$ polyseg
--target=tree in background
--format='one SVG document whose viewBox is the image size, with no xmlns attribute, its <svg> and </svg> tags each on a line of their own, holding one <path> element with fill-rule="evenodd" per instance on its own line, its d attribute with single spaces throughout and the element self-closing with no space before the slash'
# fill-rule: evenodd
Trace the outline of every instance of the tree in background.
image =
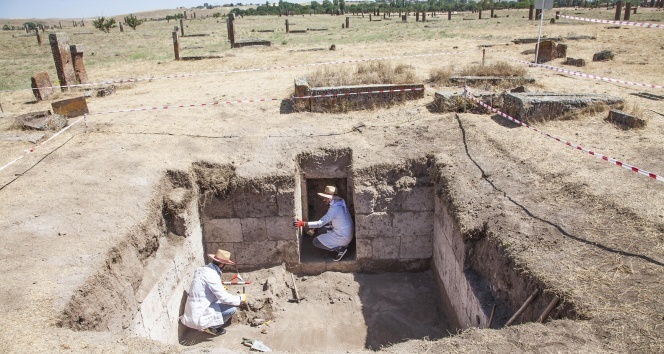
<svg viewBox="0 0 664 354">
<path fill-rule="evenodd" d="M 125 24 L 130 27 L 134 30 L 136 30 L 136 27 L 142 24 L 143 21 L 137 18 L 132 14 L 130 15 L 125 17 L 124 20 Z"/>
<path fill-rule="evenodd" d="M 111 28 L 115 27 L 116 22 L 113 18 L 107 19 L 106 18 L 102 16 L 93 21 L 93 26 L 103 32 L 109 33 Z"/>
</svg>

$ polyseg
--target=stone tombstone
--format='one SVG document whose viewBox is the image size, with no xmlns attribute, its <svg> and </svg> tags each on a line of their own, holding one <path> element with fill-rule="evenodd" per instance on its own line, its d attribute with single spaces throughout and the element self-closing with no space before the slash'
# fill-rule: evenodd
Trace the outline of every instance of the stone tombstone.
<svg viewBox="0 0 664 354">
<path fill-rule="evenodd" d="M 555 48 L 556 52 L 556 57 L 559 58 L 565 58 L 567 55 L 567 45 L 563 44 L 557 44 Z"/>
<path fill-rule="evenodd" d="M 552 40 L 544 40 L 540 42 L 537 55 L 538 59 L 538 63 L 542 63 L 551 61 L 557 57 L 556 52 L 555 45 Z"/>
<path fill-rule="evenodd" d="M 88 83 L 88 79 L 86 71 L 84 64 L 83 54 L 84 50 L 84 46 L 80 44 L 75 45 L 71 45 L 70 47 L 76 79 L 80 84 L 84 84 Z"/>
<path fill-rule="evenodd" d="M 53 95 L 54 92 L 50 80 L 48 73 L 44 72 L 39 72 L 32 76 L 31 78 L 33 93 L 37 100 L 44 100 Z"/>
<path fill-rule="evenodd" d="M 76 84 L 76 79 L 71 52 L 66 33 L 51 33 L 49 36 L 49 41 L 51 46 L 51 50 L 54 58 L 57 73 L 60 84 L 59 86 L 67 86 Z M 67 90 L 67 87 L 62 87 L 63 92 Z"/>
<path fill-rule="evenodd" d="M 51 105 L 54 113 L 69 118 L 80 116 L 89 113 L 86 100 L 84 96 L 68 99 L 62 100 L 54 102 L 53 101 Z"/>
</svg>

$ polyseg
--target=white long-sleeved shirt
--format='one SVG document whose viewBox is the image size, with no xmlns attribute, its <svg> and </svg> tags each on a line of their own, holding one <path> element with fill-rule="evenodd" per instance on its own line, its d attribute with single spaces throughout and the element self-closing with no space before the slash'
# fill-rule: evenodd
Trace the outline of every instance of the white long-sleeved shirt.
<svg viewBox="0 0 664 354">
<path fill-rule="evenodd" d="M 324 234 L 318 236 L 318 240 L 324 245 L 329 248 L 333 248 L 341 246 L 347 246 L 351 241 L 353 237 L 353 221 L 344 200 L 332 200 L 328 212 L 318 221 L 310 222 L 306 223 L 309 228 L 319 228 L 331 223 L 331 230 L 329 230 Z"/>
<path fill-rule="evenodd" d="M 239 306 L 242 298 L 238 295 L 232 295 L 228 293 L 221 283 L 221 271 L 219 267 L 212 262 L 204 266 L 196 269 L 188 295 L 184 313 L 181 318 L 181 322 L 188 327 L 200 330 L 211 327 L 217 327 L 224 323 L 221 309 L 219 305 L 224 304 L 235 306 Z"/>
</svg>

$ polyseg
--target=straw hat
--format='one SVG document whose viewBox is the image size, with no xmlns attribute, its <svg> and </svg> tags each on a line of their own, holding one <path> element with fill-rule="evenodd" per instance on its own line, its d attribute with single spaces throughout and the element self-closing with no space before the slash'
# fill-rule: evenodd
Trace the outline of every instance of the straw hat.
<svg viewBox="0 0 664 354">
<path fill-rule="evenodd" d="M 226 264 L 233 265 L 236 263 L 232 261 L 231 262 L 230 257 L 231 253 L 228 251 L 220 249 L 218 249 L 215 254 L 208 254 L 208 255 L 211 259 L 220 263 Z"/>
<path fill-rule="evenodd" d="M 330 199 L 342 199 L 342 198 L 338 196 L 338 192 L 336 187 L 332 186 L 326 186 L 324 191 L 323 193 L 319 193 L 317 194 L 321 196 Z"/>
</svg>

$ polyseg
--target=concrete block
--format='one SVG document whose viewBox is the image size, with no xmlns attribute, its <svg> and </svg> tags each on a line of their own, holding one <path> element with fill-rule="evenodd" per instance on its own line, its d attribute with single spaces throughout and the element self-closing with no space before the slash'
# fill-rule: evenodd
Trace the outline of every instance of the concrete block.
<svg viewBox="0 0 664 354">
<path fill-rule="evenodd" d="M 356 257 L 358 260 L 364 258 L 372 258 L 373 256 L 373 249 L 372 245 L 373 241 L 369 239 L 356 238 Z"/>
<path fill-rule="evenodd" d="M 372 253 L 373 259 L 395 259 L 395 260 L 399 258 L 399 251 L 401 239 L 397 237 L 379 237 L 371 240 Z"/>
<path fill-rule="evenodd" d="M 401 210 L 406 211 L 430 211 L 434 210 L 434 187 L 415 187 L 407 191 L 403 191 L 402 200 Z"/>
<path fill-rule="evenodd" d="M 297 240 L 297 230 L 293 227 L 292 222 L 292 218 L 288 217 L 266 217 L 265 221 L 267 232 L 267 240 Z"/>
<path fill-rule="evenodd" d="M 244 242 L 255 242 L 267 240 L 267 234 L 265 218 L 242 218 L 241 221 L 241 226 L 243 238 Z"/>
<path fill-rule="evenodd" d="M 356 214 L 371 214 L 374 210 L 375 200 L 377 193 L 374 187 L 356 186 L 354 196 L 354 209 Z"/>
<path fill-rule="evenodd" d="M 392 224 L 395 235 L 400 236 L 425 235 L 431 236 L 433 233 L 433 226 L 434 222 L 432 210 L 425 212 L 397 212 L 393 213 L 393 219 Z"/>
<path fill-rule="evenodd" d="M 209 197 L 207 198 L 201 197 L 199 202 L 202 207 L 202 214 L 204 218 L 217 219 L 222 219 L 235 218 L 236 214 L 234 210 L 232 201 L 224 199 L 213 197 Z"/>
<path fill-rule="evenodd" d="M 85 114 L 89 113 L 86 100 L 84 96 L 68 99 L 62 100 L 51 103 L 52 108 L 54 113 L 69 118 L 81 116 Z"/>
<path fill-rule="evenodd" d="M 298 250 L 297 241 L 293 240 L 291 241 L 277 241 L 276 246 L 275 259 L 278 263 L 285 262 L 288 264 L 297 264 L 300 262 Z"/>
<path fill-rule="evenodd" d="M 235 218 L 231 219 L 211 219 L 203 221 L 203 238 L 204 242 L 243 242 L 243 236 L 241 220 L 242 219 Z"/>
<path fill-rule="evenodd" d="M 371 238 L 376 237 L 395 237 L 392 225 L 391 215 L 384 212 L 377 212 L 367 215 L 356 215 L 356 236 L 358 239 L 367 237 Z"/>
<path fill-rule="evenodd" d="M 381 212 L 392 211 L 396 210 L 399 206 L 395 189 L 393 185 L 380 184 L 375 187 L 377 194 L 374 200 L 374 212 Z"/>
<path fill-rule="evenodd" d="M 256 186 L 249 186 L 236 190 L 229 199 L 233 202 L 233 207 L 237 216 L 247 218 L 251 217 L 255 218 L 257 217 L 278 216 L 277 203 L 276 195 L 277 191 L 275 185 L 265 184 L 260 189 L 256 189 Z"/>
<path fill-rule="evenodd" d="M 276 250 L 277 245 L 277 241 L 264 241 L 260 242 L 244 242 L 240 247 L 236 247 L 236 263 L 240 266 L 271 266 L 280 264 L 279 254 Z"/>
<path fill-rule="evenodd" d="M 295 197 L 293 188 L 285 189 L 278 188 L 276 198 L 278 209 L 278 215 L 281 216 L 293 217 L 295 214 L 295 207 L 294 203 Z"/>
<path fill-rule="evenodd" d="M 402 236 L 401 241 L 399 253 L 399 258 L 402 259 L 428 258 L 432 256 L 433 249 L 432 240 L 432 234 L 426 235 L 414 235 Z"/>
</svg>

